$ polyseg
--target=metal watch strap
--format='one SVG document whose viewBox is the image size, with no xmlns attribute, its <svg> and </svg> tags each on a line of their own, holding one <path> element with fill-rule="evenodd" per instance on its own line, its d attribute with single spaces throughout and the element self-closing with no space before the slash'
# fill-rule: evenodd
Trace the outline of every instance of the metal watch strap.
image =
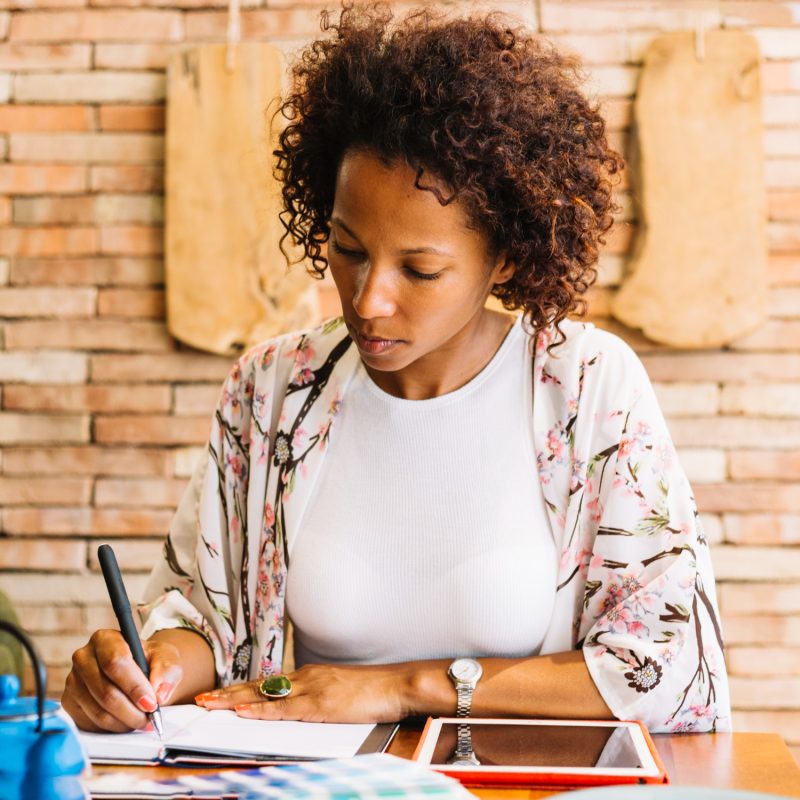
<svg viewBox="0 0 800 800">
<path fill-rule="evenodd" d="M 467 757 L 473 755 L 473 749 L 471 733 L 471 729 L 469 724 L 459 724 L 457 727 L 457 745 L 455 753 L 460 757 Z"/>
<path fill-rule="evenodd" d="M 470 712 L 473 692 L 473 687 L 466 684 L 458 684 L 456 688 L 457 694 L 457 717 L 468 717 Z"/>
</svg>

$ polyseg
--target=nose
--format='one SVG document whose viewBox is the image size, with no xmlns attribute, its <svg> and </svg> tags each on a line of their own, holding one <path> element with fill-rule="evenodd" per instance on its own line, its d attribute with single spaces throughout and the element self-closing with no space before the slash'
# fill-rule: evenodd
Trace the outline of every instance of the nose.
<svg viewBox="0 0 800 800">
<path fill-rule="evenodd" d="M 377 268 L 372 264 L 366 264 L 356 280 L 352 302 L 353 308 L 361 319 L 370 319 L 390 316 L 395 312 L 396 304 L 392 277 L 388 271 Z"/>
</svg>

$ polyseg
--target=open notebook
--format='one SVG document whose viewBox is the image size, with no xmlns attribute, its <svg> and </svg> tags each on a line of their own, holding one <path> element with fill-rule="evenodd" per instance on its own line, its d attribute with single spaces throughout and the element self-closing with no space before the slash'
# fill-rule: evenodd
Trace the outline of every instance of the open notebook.
<svg viewBox="0 0 800 800">
<path fill-rule="evenodd" d="M 92 763 L 140 764 L 159 763 L 184 763 L 234 764 L 297 761 L 349 757 L 358 754 L 384 751 L 397 725 L 312 723 L 304 722 L 255 720 L 238 717 L 234 712 L 225 710 L 209 710 L 193 705 L 177 705 L 162 708 L 164 731 L 163 742 L 154 732 L 138 731 L 127 733 L 80 733 L 81 739 Z"/>
</svg>

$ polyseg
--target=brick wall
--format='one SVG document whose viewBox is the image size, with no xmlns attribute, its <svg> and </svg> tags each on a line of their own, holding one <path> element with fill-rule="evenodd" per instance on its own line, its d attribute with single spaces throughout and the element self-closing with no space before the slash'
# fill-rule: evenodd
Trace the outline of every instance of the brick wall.
<svg viewBox="0 0 800 800">
<path fill-rule="evenodd" d="M 112 539 L 134 595 L 139 591 L 207 432 L 209 414 L 230 360 L 194 352 L 170 339 L 164 325 L 162 242 L 162 164 L 166 57 L 178 47 L 225 38 L 226 11 L 217 0 L 61 0 L 0 0 L 0 288 L 2 409 L 0 413 L 2 536 L 0 543 L 0 586 L 11 595 L 50 665 L 51 690 L 60 691 L 72 652 L 92 629 L 112 623 L 95 556 L 97 542 Z M 637 227 L 628 209 L 602 257 L 600 285 L 592 292 L 591 314 L 637 347 L 656 386 L 713 543 L 738 729 L 780 731 L 800 753 L 800 360 L 800 4 L 773 1 L 704 3 L 528 0 L 493 4 L 517 14 L 586 60 L 592 90 L 604 96 L 613 140 L 624 149 L 642 52 L 658 30 L 694 27 L 695 22 L 751 30 L 762 47 L 769 211 L 771 300 L 769 318 L 759 330 L 724 349 L 685 353 L 659 347 L 603 317 Z M 291 50 L 316 33 L 318 7 L 307 0 L 244 0 L 244 38 L 274 41 Z M 322 287 L 323 305 L 331 312 L 337 305 L 330 286 Z M 632 207 L 624 189 L 619 195 L 625 210 Z"/>
</svg>

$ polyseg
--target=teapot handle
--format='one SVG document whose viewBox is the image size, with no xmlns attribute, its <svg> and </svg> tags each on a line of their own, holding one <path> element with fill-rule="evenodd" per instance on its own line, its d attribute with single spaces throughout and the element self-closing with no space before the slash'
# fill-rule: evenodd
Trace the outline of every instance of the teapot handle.
<svg viewBox="0 0 800 800">
<path fill-rule="evenodd" d="M 36 731 L 41 732 L 43 724 L 46 683 L 46 667 L 31 639 L 18 627 L 4 620 L 0 620 L 0 629 L 9 633 L 19 640 L 28 653 L 33 666 L 36 689 L 38 721 Z"/>
</svg>

